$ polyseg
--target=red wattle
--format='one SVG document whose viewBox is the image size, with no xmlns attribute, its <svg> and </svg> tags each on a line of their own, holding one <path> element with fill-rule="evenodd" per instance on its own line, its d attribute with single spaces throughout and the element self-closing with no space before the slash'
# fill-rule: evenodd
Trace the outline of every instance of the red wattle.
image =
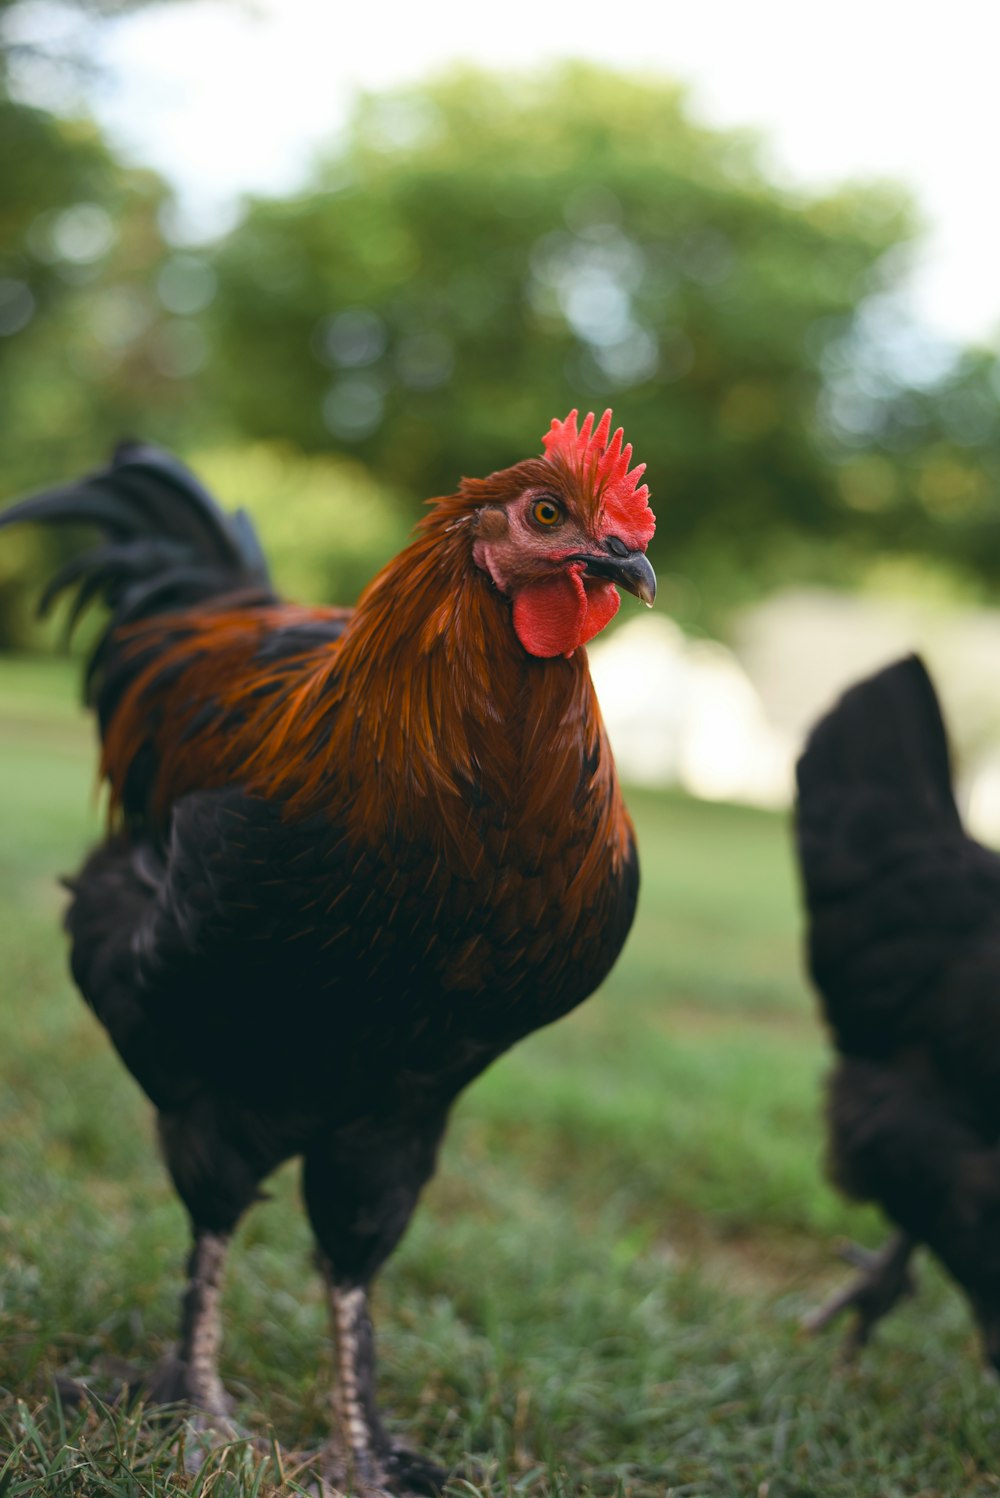
<svg viewBox="0 0 1000 1498">
<path fill-rule="evenodd" d="M 522 646 L 531 654 L 539 657 L 568 656 L 578 647 L 593 638 L 616 614 L 620 605 L 620 597 L 614 585 L 606 581 L 590 581 L 586 587 L 578 570 L 568 569 L 543 580 L 525 585 L 516 595 L 513 608 L 514 627 Z"/>
<path fill-rule="evenodd" d="M 587 611 L 584 623 L 584 629 L 577 643 L 581 645 L 586 643 L 597 635 L 616 615 L 622 602 L 616 586 L 609 582 L 592 583 L 586 588 Z"/>
</svg>

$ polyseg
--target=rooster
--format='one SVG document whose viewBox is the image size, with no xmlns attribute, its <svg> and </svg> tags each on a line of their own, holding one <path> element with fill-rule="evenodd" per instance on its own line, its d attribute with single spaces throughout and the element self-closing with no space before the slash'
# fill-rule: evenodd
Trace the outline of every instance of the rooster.
<svg viewBox="0 0 1000 1498">
<path fill-rule="evenodd" d="M 656 579 L 645 552 L 655 527 L 646 485 L 608 411 L 578 426 L 576 410 L 546 433 L 543 453 L 436 500 L 411 543 L 370 582 L 354 610 L 296 607 L 277 598 L 246 515 L 227 515 L 179 462 L 148 445 L 123 444 L 103 472 L 16 504 L 0 520 L 93 525 L 102 538 L 56 573 L 42 603 L 76 586 L 74 615 L 99 596 L 111 615 L 87 666 L 86 689 L 103 737 L 102 773 L 110 787 L 111 833 L 74 878 L 67 920 L 75 982 L 156 1110 L 162 1155 L 191 1222 L 193 1240 L 178 1352 L 168 1390 L 224 1429 L 229 1403 L 218 1373 L 221 1275 L 231 1235 L 268 1174 L 289 1157 L 301 1157 L 304 1199 L 327 1285 L 336 1347 L 333 1456 L 350 1482 L 400 1493 L 438 1491 L 445 1472 L 390 1440 L 376 1405 L 369 1285 L 402 1236 L 434 1164 L 451 1105 L 462 1089 L 517 1040 L 578 1006 L 606 977 L 631 927 L 639 880 L 636 849 L 582 647 L 615 616 L 622 587 L 652 605 Z"/>
<path fill-rule="evenodd" d="M 910 656 L 855 686 L 814 729 L 798 767 L 798 842 L 809 921 L 808 958 L 839 1055 L 829 1089 L 830 1154 L 835 1180 L 850 1195 L 880 1204 L 898 1230 L 878 1254 L 848 1253 L 863 1269 L 859 1277 L 806 1322 L 815 1331 L 849 1308 L 856 1312 L 850 1343 L 863 1346 L 881 1317 L 914 1288 L 909 1262 L 917 1245 L 927 1244 L 966 1293 L 978 1321 L 988 1362 L 1000 1369 L 1000 858 L 965 833 L 954 799 L 945 727 L 932 683 L 918 658 Z"/>
</svg>

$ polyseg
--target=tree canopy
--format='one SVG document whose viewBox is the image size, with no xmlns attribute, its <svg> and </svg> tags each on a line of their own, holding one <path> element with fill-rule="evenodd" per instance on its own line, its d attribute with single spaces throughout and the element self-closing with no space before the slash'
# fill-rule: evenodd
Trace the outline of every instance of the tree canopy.
<svg viewBox="0 0 1000 1498">
<path fill-rule="evenodd" d="M 290 201 L 255 201 L 214 260 L 220 282 L 210 321 L 218 352 L 213 398 L 241 431 L 290 438 L 307 451 L 347 446 L 392 484 L 413 493 L 450 491 L 459 476 L 504 465 L 569 407 L 612 404 L 649 475 L 664 518 L 658 544 L 664 552 L 720 542 L 754 556 L 776 525 L 826 538 L 842 521 L 839 491 L 817 418 L 827 349 L 848 335 L 860 306 L 889 279 L 886 255 L 914 232 L 910 207 L 894 188 L 859 188 L 808 200 L 779 191 L 767 180 L 754 139 L 696 125 L 678 88 L 580 65 L 525 80 L 461 73 L 436 85 L 363 99 L 343 146 L 318 166 L 308 189 Z"/>
<path fill-rule="evenodd" d="M 31 101 L 35 91 L 78 103 L 79 69 L 86 67 L 77 54 L 91 21 L 139 7 L 140 0 L 77 0 L 59 9 L 86 22 L 83 33 L 68 29 L 47 46 L 45 26 L 27 24 L 40 8 L 23 0 L 0 0 L 0 438 L 5 456 L 3 486 L 8 493 L 91 465 L 120 435 L 142 430 L 155 408 L 159 427 L 183 440 L 172 415 L 183 395 L 171 377 L 170 316 L 157 292 L 158 278 L 169 251 L 159 220 L 169 192 L 153 173 L 125 166 L 104 140 L 94 122 L 77 111 L 58 112 Z M 39 86 L 35 69 L 53 69 Z"/>
<path fill-rule="evenodd" d="M 715 607 L 792 575 L 849 579 L 877 551 L 941 558 L 975 578 L 999 577 L 1000 384 L 996 351 L 969 350 L 952 361 L 922 343 L 898 300 L 918 222 L 908 198 L 891 184 L 850 185 L 825 195 L 795 192 L 774 183 L 757 138 L 699 124 L 682 89 L 657 79 L 567 63 L 526 78 L 460 71 L 428 84 L 361 97 L 347 127 L 294 196 L 248 201 L 237 225 L 216 245 L 175 246 L 163 227 L 168 191 L 153 175 L 121 165 L 93 127 L 0 94 L 0 427 L 9 492 L 94 464 L 119 434 L 141 434 L 190 450 L 263 442 L 292 462 L 339 455 L 367 467 L 388 502 L 415 519 L 419 501 L 535 451 L 551 416 L 610 404 L 647 472 L 660 522 L 654 548 L 660 570 L 696 577 Z M 0 0 L 0 25 L 17 7 Z"/>
</svg>

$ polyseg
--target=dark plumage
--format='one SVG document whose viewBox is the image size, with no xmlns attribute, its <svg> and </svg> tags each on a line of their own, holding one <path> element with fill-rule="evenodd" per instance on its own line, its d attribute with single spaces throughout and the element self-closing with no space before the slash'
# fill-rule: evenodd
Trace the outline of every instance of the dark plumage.
<svg viewBox="0 0 1000 1498">
<path fill-rule="evenodd" d="M 76 876 L 68 918 L 74 979 L 156 1109 L 164 1158 L 191 1219 L 194 1245 L 178 1361 L 170 1387 L 220 1423 L 227 1405 L 217 1371 L 219 1286 L 227 1239 L 270 1171 L 290 1156 L 302 1156 L 305 1201 L 325 1269 L 336 1336 L 341 1455 L 359 1483 L 433 1491 L 444 1474 L 389 1442 L 375 1406 L 367 1285 L 398 1241 L 431 1172 L 452 1101 L 467 1084 L 516 1040 L 579 1004 L 610 970 L 631 924 L 638 884 L 635 846 L 580 644 L 618 607 L 614 580 L 651 601 L 654 576 L 643 554 L 653 522 L 625 453 L 588 425 L 577 438 L 575 416 L 549 436 L 550 452 L 438 500 L 410 546 L 371 583 L 355 611 L 297 608 L 277 601 L 249 522 L 223 513 L 179 463 L 149 447 L 122 447 L 107 471 L 13 508 L 0 522 L 35 520 L 96 525 L 104 540 L 62 569 L 45 596 L 77 584 L 79 603 L 102 597 L 111 617 L 88 668 L 88 693 L 100 720 L 115 830 Z"/>
<path fill-rule="evenodd" d="M 931 681 L 919 659 L 911 656 L 854 687 L 816 727 L 798 766 L 797 832 L 808 918 L 808 960 L 839 1055 L 829 1088 L 830 1154 L 834 1178 L 848 1194 L 880 1204 L 899 1231 L 883 1252 L 865 1261 L 861 1278 L 811 1319 L 818 1328 L 849 1306 L 858 1312 L 855 1341 L 863 1343 L 880 1317 L 912 1286 L 906 1265 L 915 1245 L 928 1244 L 964 1290 L 979 1322 L 988 1358 L 1000 1367 L 1000 860 L 965 834 L 954 799 L 945 729 Z"/>
</svg>

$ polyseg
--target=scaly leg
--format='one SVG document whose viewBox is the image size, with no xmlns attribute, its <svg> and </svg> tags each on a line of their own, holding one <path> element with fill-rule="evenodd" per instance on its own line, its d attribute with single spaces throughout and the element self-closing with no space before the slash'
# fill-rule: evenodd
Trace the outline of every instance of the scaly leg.
<svg viewBox="0 0 1000 1498">
<path fill-rule="evenodd" d="M 331 1400 L 334 1421 L 335 1441 L 338 1437 L 355 1476 L 364 1481 L 378 1483 L 382 1478 L 381 1466 L 389 1450 L 389 1442 L 376 1407 L 374 1385 L 374 1337 L 369 1313 L 367 1291 L 362 1287 L 340 1287 L 335 1283 L 330 1265 L 324 1259 L 323 1268 L 328 1294 L 335 1354 L 335 1374 Z"/>
<path fill-rule="evenodd" d="M 188 1265 L 188 1284 L 183 1297 L 181 1335 L 177 1355 L 159 1368 L 153 1377 L 152 1398 L 159 1403 L 185 1402 L 209 1418 L 209 1427 L 228 1437 L 235 1433 L 228 1420 L 230 1401 L 219 1377 L 218 1362 L 221 1343 L 221 1321 L 220 1306 L 223 1271 L 230 1240 L 228 1234 L 198 1229 Z"/>
<path fill-rule="evenodd" d="M 908 1234 L 900 1231 L 892 1236 L 877 1254 L 850 1244 L 843 1252 L 843 1257 L 864 1271 L 823 1306 L 804 1318 L 802 1325 L 810 1333 L 820 1332 L 847 1309 L 856 1310 L 857 1318 L 846 1340 L 845 1350 L 854 1354 L 866 1345 L 877 1323 L 899 1300 L 915 1293 L 916 1285 L 908 1264 L 917 1244 Z"/>
<path fill-rule="evenodd" d="M 376 1405 L 374 1340 L 368 1306 L 368 1286 L 403 1234 L 424 1183 L 431 1175 L 444 1120 L 439 1115 L 416 1124 L 408 1120 L 370 1130 L 357 1126 L 317 1141 L 304 1157 L 303 1185 L 306 1205 L 316 1237 L 327 1285 L 336 1349 L 336 1378 L 333 1399 L 335 1433 L 330 1450 L 331 1466 L 340 1470 L 347 1464 L 347 1483 L 402 1495 L 439 1493 L 447 1475 L 435 1465 L 389 1441 Z"/>
<path fill-rule="evenodd" d="M 218 1362 L 221 1345 L 221 1298 L 222 1276 L 230 1242 L 228 1235 L 202 1231 L 197 1236 L 189 1264 L 189 1285 L 184 1297 L 181 1350 L 179 1354 L 189 1369 L 189 1398 L 195 1406 L 209 1414 L 225 1416 L 229 1412 L 230 1402 L 219 1377 Z"/>
<path fill-rule="evenodd" d="M 397 1494 L 438 1495 L 448 1478 L 444 1470 L 414 1452 L 391 1443 L 379 1415 L 375 1393 L 375 1356 L 374 1339 L 366 1287 L 337 1285 L 329 1263 L 324 1258 L 323 1267 L 328 1291 L 335 1350 L 335 1377 L 332 1399 L 335 1434 L 332 1449 L 340 1464 L 341 1457 L 347 1469 L 343 1476 L 364 1488 Z"/>
</svg>

